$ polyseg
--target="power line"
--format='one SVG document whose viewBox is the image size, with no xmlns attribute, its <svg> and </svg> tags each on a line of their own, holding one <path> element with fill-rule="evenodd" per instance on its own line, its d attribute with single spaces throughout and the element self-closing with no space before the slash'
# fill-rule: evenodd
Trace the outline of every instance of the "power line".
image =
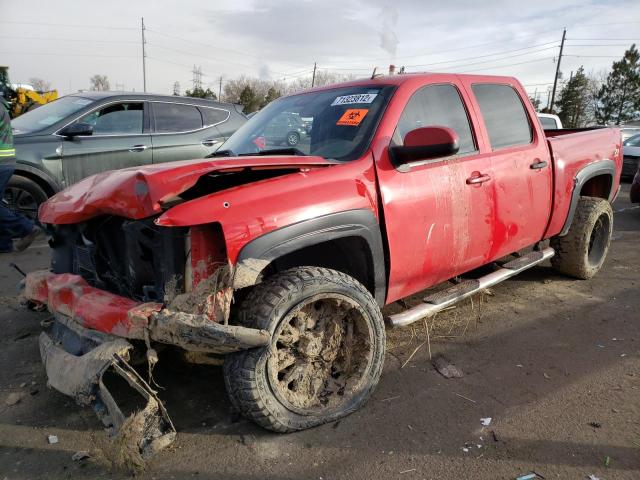
<svg viewBox="0 0 640 480">
<path fill-rule="evenodd" d="M 12 36 L 0 35 L 0 39 L 1 38 L 20 40 L 45 40 L 64 41 L 77 42 L 78 39 L 67 38 L 53 37 L 40 37 L 18 36 Z M 139 42 L 131 41 L 118 41 L 110 40 L 88 39 L 81 40 L 85 43 L 95 43 L 118 44 L 136 44 Z"/>
<path fill-rule="evenodd" d="M 567 38 L 567 40 L 578 41 L 639 41 L 640 39 L 636 38 Z"/>
<path fill-rule="evenodd" d="M 450 67 L 442 67 L 445 68 L 449 68 L 457 66 L 463 66 L 480 64 L 489 63 L 505 59 L 528 55 L 552 49 L 557 48 L 557 44 L 553 46 L 544 48 L 528 52 L 521 53 L 483 61 L 470 63 L 462 65 L 453 65 Z M 450 61 L 435 62 L 430 64 L 408 65 L 406 67 L 421 67 L 428 66 L 437 65 L 445 63 L 449 64 L 452 63 L 456 63 L 456 60 L 452 60 Z M 472 57 L 468 57 L 464 59 L 460 59 L 457 61 L 461 61 L 476 58 L 481 58 L 488 57 L 494 55 L 483 55 L 485 56 Z"/>
<path fill-rule="evenodd" d="M 111 58 L 120 58 L 118 59 L 128 58 L 126 59 L 132 58 L 139 59 L 139 56 L 133 56 L 111 55 L 89 54 L 79 54 L 75 53 L 55 52 L 55 53 L 37 52 L 11 51 L 13 52 L 0 52 L 0 54 L 9 55 L 13 54 L 20 55 L 52 56 L 67 56 L 88 57 Z"/>
<path fill-rule="evenodd" d="M 480 71 L 496 69 L 525 64 L 533 63 L 548 60 L 552 60 L 556 57 L 544 57 L 546 58 L 542 58 L 528 61 L 509 64 L 498 66 L 491 67 L 487 67 L 479 69 L 468 70 L 460 72 L 458 73 L 467 73 Z"/>
<path fill-rule="evenodd" d="M 34 22 L 8 21 L 6 20 L 0 20 L 0 23 L 9 24 L 19 24 L 30 25 L 49 26 L 64 27 L 77 28 L 96 28 L 114 30 L 137 30 L 137 28 L 131 27 L 118 27 L 97 25 L 77 24 L 62 24 L 56 23 Z"/>
</svg>

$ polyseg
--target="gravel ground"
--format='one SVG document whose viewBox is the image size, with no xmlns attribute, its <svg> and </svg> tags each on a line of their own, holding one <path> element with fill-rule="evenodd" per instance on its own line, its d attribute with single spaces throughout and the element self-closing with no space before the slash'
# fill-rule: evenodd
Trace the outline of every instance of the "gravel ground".
<svg viewBox="0 0 640 480">
<path fill-rule="evenodd" d="M 440 314 L 431 324 L 431 355 L 444 355 L 465 373 L 462 378 L 446 380 L 432 368 L 423 328 L 389 332 L 389 349 L 383 377 L 372 399 L 361 410 L 339 422 L 295 434 L 281 435 L 265 431 L 234 414 L 226 397 L 220 367 L 188 367 L 170 358 L 160 361 L 155 372 L 156 381 L 166 389 L 160 392 L 179 432 L 176 443 L 150 461 L 141 479 L 225 478 L 327 479 L 348 478 L 451 479 L 511 479 L 534 470 L 548 479 L 585 479 L 592 474 L 603 480 L 640 478 L 640 297 L 638 293 L 640 210 L 628 202 L 628 185 L 624 185 L 615 206 L 615 231 L 610 254 L 603 270 L 592 281 L 575 281 L 557 274 L 547 266 L 538 267 L 492 289 L 493 294 Z M 13 294 L 20 277 L 8 264 L 15 261 L 24 271 L 48 266 L 48 248 L 41 242 L 24 253 L 0 256 L 0 324 L 4 333 L 0 341 L 0 479 L 126 478 L 130 475 L 113 469 L 99 453 L 106 437 L 94 413 L 47 387 L 36 340 L 46 314 L 24 311 Z M 73 453 L 87 449 L 92 457 L 73 462 Z M 58 443 L 48 444 L 47 435 L 57 435 Z M 490 426 L 482 426 L 480 418 L 492 417 Z"/>
</svg>

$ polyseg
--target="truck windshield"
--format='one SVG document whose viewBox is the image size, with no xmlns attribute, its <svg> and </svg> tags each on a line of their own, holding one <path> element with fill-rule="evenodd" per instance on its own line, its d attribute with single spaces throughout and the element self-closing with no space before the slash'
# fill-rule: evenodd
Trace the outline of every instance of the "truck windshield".
<svg viewBox="0 0 640 480">
<path fill-rule="evenodd" d="M 393 90 L 392 86 L 366 86 L 346 87 L 305 93 L 281 98 L 271 103 L 253 117 L 221 146 L 218 154 L 233 156 L 244 155 L 294 152 L 303 155 L 313 155 L 335 160 L 352 160 L 358 158 L 368 147 L 375 129 Z"/>
<path fill-rule="evenodd" d="M 82 109 L 94 102 L 94 100 L 76 96 L 66 96 L 27 112 L 12 120 L 11 124 L 15 134 L 26 133 L 32 133 L 40 131 L 48 127 Z"/>
</svg>

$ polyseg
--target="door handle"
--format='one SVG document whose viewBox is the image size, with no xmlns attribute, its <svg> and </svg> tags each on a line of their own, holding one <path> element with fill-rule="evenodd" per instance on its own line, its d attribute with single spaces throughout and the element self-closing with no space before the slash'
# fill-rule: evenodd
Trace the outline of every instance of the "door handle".
<svg viewBox="0 0 640 480">
<path fill-rule="evenodd" d="M 206 140 L 202 140 L 201 143 L 202 145 L 208 147 L 212 147 L 217 144 L 220 143 L 222 143 L 222 140 L 212 139 L 204 139 Z"/>
<path fill-rule="evenodd" d="M 146 145 L 135 145 L 128 150 L 131 152 L 140 152 L 144 151 L 148 148 L 150 148 Z"/>
<path fill-rule="evenodd" d="M 530 164 L 530 169 L 536 170 L 539 169 L 545 168 L 548 164 L 548 162 L 546 161 L 541 161 L 538 159 L 536 159 L 536 161 L 534 163 Z"/>
<path fill-rule="evenodd" d="M 473 176 L 466 179 L 466 184 L 470 185 L 474 185 L 481 184 L 490 180 L 491 179 L 490 175 L 486 174 L 480 174 L 478 173 L 477 175 L 473 175 Z"/>
</svg>

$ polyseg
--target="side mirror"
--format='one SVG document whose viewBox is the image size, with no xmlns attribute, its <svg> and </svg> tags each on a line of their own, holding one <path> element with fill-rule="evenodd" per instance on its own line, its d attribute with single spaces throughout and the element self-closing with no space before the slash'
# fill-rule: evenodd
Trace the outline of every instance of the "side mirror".
<svg viewBox="0 0 640 480">
<path fill-rule="evenodd" d="M 77 136 L 91 136 L 93 133 L 93 126 L 89 124 L 85 123 L 74 123 L 65 127 L 57 133 L 63 136 L 69 138 L 73 138 Z"/>
<path fill-rule="evenodd" d="M 401 169 L 408 168 L 408 164 L 425 160 L 453 155 L 457 153 L 459 149 L 459 137 L 453 129 L 442 126 L 431 126 L 414 129 L 408 132 L 405 136 L 403 145 L 389 147 L 390 156 L 395 166 Z"/>
</svg>

